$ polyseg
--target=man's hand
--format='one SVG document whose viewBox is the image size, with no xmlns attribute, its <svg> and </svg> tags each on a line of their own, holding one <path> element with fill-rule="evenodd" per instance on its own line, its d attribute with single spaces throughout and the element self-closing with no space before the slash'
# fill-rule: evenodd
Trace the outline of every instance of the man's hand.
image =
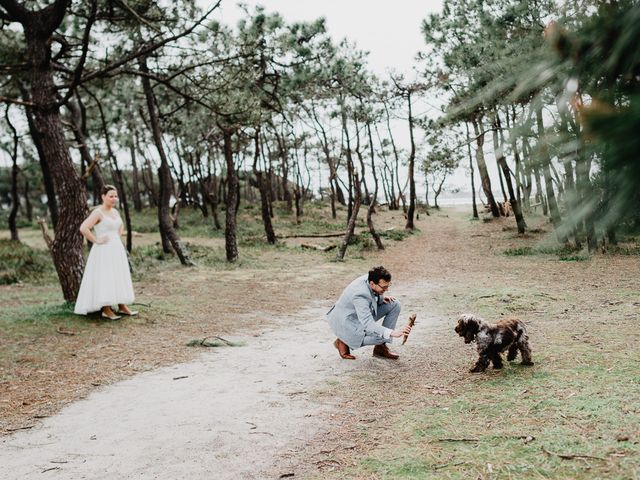
<svg viewBox="0 0 640 480">
<path fill-rule="evenodd" d="M 383 297 L 383 303 L 389 303 L 393 301 L 395 301 L 395 297 L 391 296 L 387 296 Z"/>
<path fill-rule="evenodd" d="M 408 325 L 399 328 L 392 331 L 390 334 L 391 337 L 399 338 L 405 335 L 409 335 L 410 331 L 411 331 L 412 327 Z"/>
</svg>

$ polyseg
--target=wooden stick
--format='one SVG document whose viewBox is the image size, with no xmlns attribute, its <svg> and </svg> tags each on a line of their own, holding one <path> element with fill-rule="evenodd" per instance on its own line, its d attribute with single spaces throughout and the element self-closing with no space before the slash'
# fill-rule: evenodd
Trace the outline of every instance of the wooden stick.
<svg viewBox="0 0 640 480">
<path fill-rule="evenodd" d="M 53 242 L 53 240 L 49 234 L 47 224 L 45 219 L 41 217 L 37 217 L 37 222 L 40 227 L 42 234 L 44 240 L 47 246 L 50 251 L 52 250 Z"/>
<path fill-rule="evenodd" d="M 416 318 L 416 314 L 414 312 L 409 318 L 408 326 L 413 327 L 415 323 Z M 403 341 L 402 344 L 403 345 L 407 342 L 408 338 L 409 335 L 404 335 Z"/>
<path fill-rule="evenodd" d="M 326 246 L 322 246 L 313 244 L 305 243 L 301 243 L 301 248 L 313 249 L 325 252 L 329 251 L 337 247 L 336 246 L 335 244 L 334 244 Z"/>
</svg>

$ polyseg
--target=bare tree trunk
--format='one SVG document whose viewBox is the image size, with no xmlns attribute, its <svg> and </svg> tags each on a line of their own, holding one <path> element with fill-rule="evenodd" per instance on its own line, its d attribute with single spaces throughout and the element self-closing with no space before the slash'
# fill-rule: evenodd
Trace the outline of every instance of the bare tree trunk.
<svg viewBox="0 0 640 480">
<path fill-rule="evenodd" d="M 167 240 L 178 256 L 182 264 L 189 266 L 194 264 L 189 257 L 187 250 L 182 243 L 173 226 L 169 210 L 170 197 L 171 197 L 173 184 L 170 169 L 162 141 L 162 135 L 158 119 L 157 106 L 155 97 L 153 93 L 148 75 L 149 71 L 146 62 L 146 57 L 142 56 L 138 60 L 139 66 L 142 73 L 147 75 L 142 75 L 141 80 L 146 99 L 151 129 L 155 144 L 158 151 L 161 162 L 158 172 L 160 183 L 160 199 L 158 209 L 159 226 L 164 247 Z"/>
<path fill-rule="evenodd" d="M 516 220 L 518 232 L 520 234 L 524 234 L 526 229 L 526 223 L 522 214 L 520 205 L 516 198 L 511 177 L 511 172 L 507 164 L 504 152 L 504 140 L 501 134 L 502 143 L 499 143 L 498 134 L 498 130 L 501 126 L 499 117 L 496 111 L 494 120 L 493 139 L 494 150 L 497 162 L 504 175 L 509 195 L 509 201 L 511 204 Z"/>
<path fill-rule="evenodd" d="M 24 189 L 25 207 L 27 219 L 30 223 L 33 221 L 33 209 L 30 198 L 30 192 L 31 192 L 29 179 L 25 177 L 24 185 Z"/>
<path fill-rule="evenodd" d="M 261 154 L 260 129 L 256 127 L 256 131 L 254 135 L 254 153 L 253 172 L 256 178 L 256 185 L 259 189 L 261 204 L 261 214 L 267 240 L 269 244 L 276 244 L 276 237 L 271 219 L 269 208 L 269 192 L 264 173 L 259 170 L 258 164 Z"/>
<path fill-rule="evenodd" d="M 218 185 L 216 173 L 217 173 L 216 160 L 213 154 L 211 145 L 208 145 L 208 185 L 207 190 L 212 212 L 215 230 L 221 230 L 221 224 L 219 220 L 218 209 L 219 198 L 218 193 Z M 211 165 L 213 165 L 213 172 L 211 169 Z"/>
<path fill-rule="evenodd" d="M 399 180 L 398 170 L 400 161 L 399 156 L 394 139 L 391 128 L 390 123 L 390 115 L 386 101 L 384 104 L 386 115 L 386 123 L 390 141 L 391 143 L 395 161 L 395 176 L 396 184 L 394 184 L 394 190 L 396 185 L 398 189 L 398 197 L 401 199 L 403 207 L 403 211 L 407 211 L 406 202 Z M 395 200 L 395 191 L 394 194 L 394 201 L 395 209 L 399 208 L 399 206 Z"/>
<path fill-rule="evenodd" d="M 361 170 L 361 174 L 362 182 L 364 189 L 364 198 L 362 203 L 366 205 L 370 204 L 370 193 L 369 193 L 366 181 L 366 169 L 361 150 L 361 146 L 359 129 L 356 115 L 354 115 L 353 120 L 355 128 L 356 138 L 356 145 L 354 150 L 359 160 Z"/>
<path fill-rule="evenodd" d="M 78 292 L 84 267 L 84 258 L 82 252 L 83 238 L 77 231 L 87 212 L 86 195 L 81 181 L 75 169 L 65 139 L 58 104 L 58 90 L 54 82 L 51 61 L 51 36 L 63 19 L 71 0 L 58 0 L 43 9 L 36 11 L 29 10 L 11 0 L 0 0 L 0 2 L 23 26 L 26 44 L 25 62 L 28 66 L 28 76 L 30 84 L 30 101 L 35 105 L 29 109 L 33 115 L 33 129 L 31 130 L 35 143 L 39 142 L 42 148 L 41 164 L 46 164 L 48 168 L 43 170 L 44 177 L 51 175 L 54 191 L 49 199 L 50 203 L 57 197 L 60 207 L 55 225 L 55 238 L 51 245 L 51 252 L 65 300 L 71 302 L 75 300 Z"/>
<path fill-rule="evenodd" d="M 139 179 L 139 175 L 137 163 L 136 152 L 136 141 L 131 141 L 130 146 L 130 154 L 132 166 L 132 199 L 134 206 L 135 212 L 142 212 L 142 201 L 140 193 Z M 132 125 L 133 121 L 129 126 L 131 130 L 134 137 L 137 137 L 137 132 L 136 128 Z"/>
<path fill-rule="evenodd" d="M 492 192 L 491 182 L 490 179 L 485 162 L 483 149 L 485 132 L 480 132 L 481 125 L 479 125 L 478 118 L 473 118 L 472 121 L 476 138 L 477 147 L 476 148 L 476 159 L 482 183 L 482 187 L 488 202 L 493 217 L 497 218 L 500 217 L 500 213 Z"/>
<path fill-rule="evenodd" d="M 414 221 L 414 216 L 416 205 L 416 189 L 414 176 L 416 149 L 414 135 L 414 122 L 412 112 L 412 108 L 411 91 L 408 91 L 407 95 L 408 109 L 408 117 L 410 140 L 410 152 L 408 166 L 408 179 L 410 196 L 409 207 L 407 213 L 407 221 L 404 229 L 412 230 L 415 228 Z"/>
<path fill-rule="evenodd" d="M 576 212 L 577 200 L 577 194 L 576 181 L 574 177 L 574 171 L 570 152 L 566 152 L 559 157 L 562 162 L 565 169 L 565 200 L 569 206 L 568 210 L 572 212 Z M 568 215 L 565 221 L 569 223 L 571 234 L 573 237 L 576 248 L 581 248 L 582 245 L 578 229 L 576 220 L 572 215 Z M 566 114 L 561 113 L 561 131 L 568 133 L 569 132 Z"/>
<path fill-rule="evenodd" d="M 19 242 L 19 236 L 16 221 L 17 214 L 20 201 L 18 193 L 18 180 L 19 168 L 17 163 L 19 139 L 17 131 L 11 121 L 9 113 L 10 113 L 10 104 L 7 104 L 5 111 L 5 119 L 11 132 L 13 144 L 8 152 L 12 160 L 11 177 L 11 196 L 12 204 L 10 213 L 8 219 L 9 228 L 12 242 L 13 241 Z"/>
<path fill-rule="evenodd" d="M 347 217 L 347 221 L 350 219 L 353 207 L 354 197 L 354 191 L 353 179 L 354 167 L 351 149 L 350 138 L 347 122 L 347 117 L 343 100 L 341 96 L 340 101 L 341 114 L 343 137 L 346 142 L 346 148 L 344 148 L 347 160 L 347 168 L 349 185 L 348 186 L 349 196 Z"/>
<path fill-rule="evenodd" d="M 358 178 L 358 174 L 354 171 L 353 175 L 354 179 L 354 185 L 355 193 L 353 209 L 347 225 L 347 228 L 336 257 L 336 260 L 343 260 L 348 246 L 348 244 L 354 233 L 355 225 L 360 207 L 361 203 L 361 194 L 360 183 Z"/>
<path fill-rule="evenodd" d="M 383 190 L 385 194 L 386 201 L 390 210 L 395 210 L 399 207 L 396 205 L 393 174 L 388 164 L 383 142 L 378 129 L 377 125 L 375 125 L 375 129 L 383 160 L 383 167 L 381 173 L 383 186 Z M 387 172 L 389 172 L 387 176 Z"/>
<path fill-rule="evenodd" d="M 465 121 L 465 125 L 467 140 L 467 146 L 469 161 L 471 181 L 472 199 L 472 206 L 473 218 L 479 218 L 476 200 L 475 179 L 475 175 L 473 163 L 473 156 L 471 150 L 471 141 L 468 122 Z"/>
<path fill-rule="evenodd" d="M 292 198 L 288 183 L 289 171 L 289 153 L 287 144 L 285 134 L 279 135 L 275 128 L 274 129 L 276 139 L 278 143 L 279 150 L 282 167 L 282 177 L 281 181 L 283 194 L 283 200 L 286 201 L 287 208 L 287 212 L 291 212 L 293 208 Z"/>
<path fill-rule="evenodd" d="M 532 166 L 531 149 L 526 137 L 524 137 L 522 146 L 523 160 L 522 158 L 523 166 L 523 191 L 524 205 L 529 212 L 531 208 L 530 198 L 531 200 L 531 193 L 533 188 L 532 171 Z"/>
<path fill-rule="evenodd" d="M 371 169 L 374 182 L 374 191 L 369 203 L 367 211 L 367 223 L 370 232 L 379 250 L 383 250 L 385 248 L 379 235 L 376 231 L 373 223 L 372 216 L 375 211 L 377 201 L 378 189 L 378 182 L 375 164 L 375 151 L 373 146 L 373 142 L 370 123 L 367 121 L 366 126 L 369 142 L 371 162 Z"/>
<path fill-rule="evenodd" d="M 238 259 L 237 236 L 237 228 L 236 224 L 237 210 L 238 180 L 235 164 L 233 157 L 232 142 L 233 129 L 226 127 L 221 127 L 223 131 L 224 150 L 224 154 L 227 170 L 226 214 L 225 231 L 225 243 L 226 257 L 228 262 L 234 262 Z"/>
<path fill-rule="evenodd" d="M 542 146 L 539 152 L 541 156 L 543 173 L 544 174 L 547 198 L 551 215 L 552 223 L 554 227 L 558 240 L 562 243 L 566 242 L 566 235 L 562 230 L 563 228 L 559 210 L 555 197 L 552 181 L 550 167 L 550 159 L 546 147 Z M 541 108 L 536 108 L 536 117 L 538 129 L 539 141 L 541 146 L 545 134 Z"/>
<path fill-rule="evenodd" d="M 25 114 L 31 137 L 38 154 L 39 163 L 41 168 L 45 190 L 47 198 L 47 205 L 54 230 L 56 228 L 59 216 L 58 202 L 56 197 L 53 179 L 47 160 L 39 133 L 37 132 L 33 116 L 33 107 L 25 107 Z M 31 102 L 30 95 L 25 87 L 21 87 L 22 96 L 25 101 Z"/>
</svg>

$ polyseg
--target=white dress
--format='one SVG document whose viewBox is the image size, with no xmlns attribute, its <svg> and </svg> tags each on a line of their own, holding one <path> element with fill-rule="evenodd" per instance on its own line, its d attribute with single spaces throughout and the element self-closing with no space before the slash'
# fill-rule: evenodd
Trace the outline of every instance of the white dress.
<svg viewBox="0 0 640 480">
<path fill-rule="evenodd" d="M 132 303 L 135 299 L 126 251 L 119 236 L 119 231 L 122 221 L 119 217 L 115 219 L 100 211 L 101 220 L 94 228 L 96 237 L 108 236 L 108 241 L 103 244 L 93 244 L 88 257 L 74 310 L 75 313 L 85 315 L 90 312 L 98 311 L 104 306 Z"/>
</svg>

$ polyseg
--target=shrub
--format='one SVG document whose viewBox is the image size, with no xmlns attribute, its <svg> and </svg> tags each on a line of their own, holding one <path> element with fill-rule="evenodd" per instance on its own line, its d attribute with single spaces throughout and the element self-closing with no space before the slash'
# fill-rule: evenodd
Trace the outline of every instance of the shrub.
<svg viewBox="0 0 640 480">
<path fill-rule="evenodd" d="M 53 265 L 49 252 L 45 250 L 35 249 L 19 242 L 15 242 L 7 239 L 2 239 L 0 242 L 0 283 L 4 285 L 18 283 L 26 281 L 38 281 L 47 275 L 54 272 Z"/>
</svg>

